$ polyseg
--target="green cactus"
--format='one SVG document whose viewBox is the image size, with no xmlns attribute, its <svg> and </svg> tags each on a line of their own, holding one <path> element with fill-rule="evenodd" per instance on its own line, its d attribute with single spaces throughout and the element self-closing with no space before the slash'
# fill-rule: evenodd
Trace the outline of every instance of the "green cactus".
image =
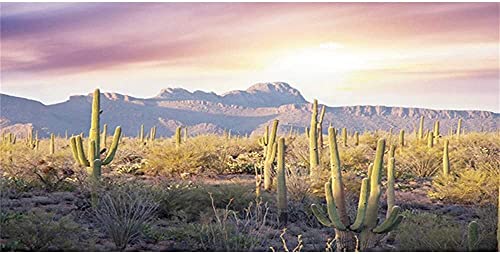
<svg viewBox="0 0 500 254">
<path fill-rule="evenodd" d="M 456 132 L 456 136 L 459 137 L 460 137 L 462 124 L 462 120 L 461 117 L 458 121 L 457 129 Z"/>
<path fill-rule="evenodd" d="M 403 218 L 399 213 L 401 209 L 397 206 L 393 206 L 390 210 L 390 216 L 381 224 L 377 226 L 378 216 L 378 207 L 381 191 L 381 185 L 380 181 L 385 147 L 385 139 L 378 140 L 375 160 L 368 178 L 364 178 L 362 181 L 357 213 L 355 221 L 351 223 L 347 214 L 345 197 L 341 171 L 340 159 L 336 139 L 335 130 L 329 127 L 330 156 L 331 164 L 331 179 L 325 185 L 325 194 L 327 202 L 328 214 L 328 218 L 322 213 L 317 205 L 313 204 L 311 207 L 315 216 L 323 225 L 334 227 L 336 235 L 336 239 L 337 251 L 342 251 L 367 250 L 374 247 L 377 239 L 376 234 L 381 234 L 389 232 L 397 226 Z M 354 233 L 359 234 L 359 237 L 355 237 Z M 359 244 L 356 244 L 356 239 L 359 239 Z"/>
<path fill-rule="evenodd" d="M 28 130 L 27 141 L 27 146 L 32 149 L 37 149 L 37 144 L 39 144 L 39 140 L 38 139 L 33 137 L 33 128 L 30 128 L 29 132 Z"/>
<path fill-rule="evenodd" d="M 50 153 L 51 155 L 55 153 L 55 136 L 52 132 L 50 136 Z"/>
<path fill-rule="evenodd" d="M 187 142 L 189 136 L 188 133 L 188 128 L 187 125 L 184 129 L 184 142 Z"/>
<path fill-rule="evenodd" d="M 103 125 L 102 138 L 101 136 L 102 142 L 102 146 L 105 147 L 107 146 L 107 124 L 105 124 Z"/>
<path fill-rule="evenodd" d="M 101 115 L 100 106 L 100 93 L 99 89 L 96 89 L 93 95 L 91 125 L 89 133 L 87 156 L 83 149 L 82 136 L 75 136 L 70 139 L 70 144 L 73 156 L 76 162 L 83 166 L 87 167 L 87 170 L 93 179 L 99 180 L 101 175 L 101 165 L 108 165 L 112 161 L 117 150 L 121 134 L 121 127 L 118 126 L 115 130 L 112 143 L 103 161 L 100 157 L 101 152 L 100 147 L 100 113 Z"/>
<path fill-rule="evenodd" d="M 396 146 L 391 146 L 389 152 L 388 164 L 387 169 L 387 188 L 386 192 L 387 202 L 387 209 L 386 218 L 389 218 L 391 214 L 390 212 L 395 205 L 395 192 L 394 188 L 395 182 L 395 152 Z"/>
<path fill-rule="evenodd" d="M 318 124 L 318 101 L 315 99 L 313 103 L 313 107 L 312 111 L 311 120 L 309 131 L 309 155 L 310 173 L 311 177 L 315 179 L 318 174 L 319 161 L 318 138 L 318 128 L 317 130 Z"/>
<path fill-rule="evenodd" d="M 177 148 L 180 148 L 181 142 L 181 128 L 180 126 L 176 128 L 174 139 L 175 139 L 175 143 Z"/>
<path fill-rule="evenodd" d="M 286 183 L 285 160 L 285 140 L 282 136 L 278 141 L 277 160 L 277 199 L 279 218 L 279 222 L 281 227 L 286 226 L 288 217 L 287 208 L 287 190 Z"/>
<path fill-rule="evenodd" d="M 449 174 L 450 168 L 449 154 L 448 152 L 449 140 L 445 140 L 444 144 L 443 153 L 443 173 L 446 177 Z"/>
<path fill-rule="evenodd" d="M 474 252 L 478 251 L 477 246 L 478 248 L 479 240 L 479 226 L 477 222 L 475 221 L 471 221 L 468 225 L 468 233 L 467 237 L 468 249 L 469 252 Z"/>
<path fill-rule="evenodd" d="M 418 132 L 418 137 L 421 141 L 424 137 L 424 116 L 421 116 L 420 121 Z"/>
<path fill-rule="evenodd" d="M 150 142 L 151 142 L 155 141 L 157 128 L 158 127 L 154 126 L 150 129 L 150 133 L 149 138 Z"/>
<path fill-rule="evenodd" d="M 347 147 L 347 143 L 348 139 L 347 130 L 346 128 L 342 128 L 342 135 L 343 143 L 344 147 Z"/>
<path fill-rule="evenodd" d="M 65 133 L 65 140 L 68 140 L 68 132 L 66 128 Z"/>
<path fill-rule="evenodd" d="M 323 132 L 322 125 L 326 110 L 326 108 L 324 104 L 320 112 L 319 119 L 317 124 L 318 146 L 318 159 L 320 159 L 321 158 L 322 150 L 324 144 L 323 139 Z"/>
<path fill-rule="evenodd" d="M 145 140 L 144 139 L 145 135 L 144 137 L 144 124 L 141 124 L 140 130 L 139 133 L 139 137 L 138 137 L 141 143 L 144 143 Z"/>
<path fill-rule="evenodd" d="M 355 144 L 355 146 L 358 146 L 359 144 L 359 133 L 357 130 L 354 134 Z"/>
<path fill-rule="evenodd" d="M 267 148 L 269 141 L 269 126 L 266 126 L 265 129 L 265 131 L 263 135 L 258 141 L 260 146 L 263 147 L 263 151 L 264 157 L 267 153 Z"/>
<path fill-rule="evenodd" d="M 405 131 L 403 130 L 404 129 L 400 130 L 399 141 L 399 145 L 402 147 L 404 147 L 405 143 L 405 137 L 404 139 Z"/>
<path fill-rule="evenodd" d="M 433 132 L 429 132 L 427 136 L 427 144 L 428 148 L 433 148 L 434 144 L 434 136 Z"/>
<path fill-rule="evenodd" d="M 264 149 L 266 152 L 264 158 L 264 189 L 267 191 L 271 189 L 272 183 L 272 166 L 274 162 L 276 155 L 277 145 L 276 140 L 277 130 L 279 122 L 278 120 L 274 120 L 271 132 L 267 139 L 267 143 L 265 143 L 265 149 Z"/>
<path fill-rule="evenodd" d="M 440 124 L 439 120 L 436 120 L 434 124 L 434 128 L 433 133 L 435 138 L 437 139 L 439 137 L 440 133 Z"/>
</svg>

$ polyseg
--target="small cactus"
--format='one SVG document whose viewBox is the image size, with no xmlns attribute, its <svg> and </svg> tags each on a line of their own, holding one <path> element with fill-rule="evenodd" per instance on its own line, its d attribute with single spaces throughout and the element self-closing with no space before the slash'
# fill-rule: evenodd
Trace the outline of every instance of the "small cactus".
<svg viewBox="0 0 500 254">
<path fill-rule="evenodd" d="M 468 251 L 473 252 L 478 251 L 477 249 L 479 241 L 479 227 L 477 222 L 475 221 L 471 221 L 468 225 L 468 232 L 467 239 L 468 247 Z"/>
<path fill-rule="evenodd" d="M 418 137 L 421 141 L 424 137 L 424 116 L 421 116 L 420 121 L 418 132 Z"/>
<path fill-rule="evenodd" d="M 181 128 L 180 126 L 176 128 L 174 139 L 175 139 L 175 143 L 177 148 L 180 148 L 181 142 Z"/>
<path fill-rule="evenodd" d="M 449 154 L 448 152 L 449 140 L 445 140 L 443 150 L 443 173 L 446 177 L 449 174 L 450 168 Z"/>
<path fill-rule="evenodd" d="M 402 147 L 404 147 L 405 143 L 405 137 L 404 139 L 405 131 L 403 130 L 404 129 L 400 130 L 399 141 L 399 145 Z"/>
<path fill-rule="evenodd" d="M 139 139 L 141 143 L 144 143 L 145 139 L 144 132 L 144 124 L 141 124 L 140 130 L 139 133 Z"/>
<path fill-rule="evenodd" d="M 348 139 L 347 129 L 346 128 L 342 128 L 342 132 L 343 146 L 346 147 L 347 147 L 347 143 Z"/>
<path fill-rule="evenodd" d="M 435 138 L 438 138 L 440 134 L 440 124 L 439 120 L 436 120 L 434 124 L 434 128 L 433 133 Z"/>
<path fill-rule="evenodd" d="M 458 121 L 456 133 L 457 138 L 460 137 L 462 124 L 462 119 L 459 119 Z"/>
<path fill-rule="evenodd" d="M 355 146 L 358 146 L 359 144 L 359 133 L 357 130 L 354 134 L 355 144 Z"/>
<path fill-rule="evenodd" d="M 52 156 L 55 152 L 55 136 L 52 132 L 50 136 L 50 153 Z"/>
<path fill-rule="evenodd" d="M 428 148 L 433 148 L 434 144 L 434 136 L 433 132 L 429 132 L 427 136 L 427 144 Z"/>
<path fill-rule="evenodd" d="M 187 125 L 184 129 L 184 142 L 187 142 L 189 136 L 188 133 L 188 128 Z"/>
<path fill-rule="evenodd" d="M 150 133 L 149 138 L 150 142 L 151 142 L 155 141 L 157 128 L 158 127 L 154 126 L 150 129 Z"/>
</svg>

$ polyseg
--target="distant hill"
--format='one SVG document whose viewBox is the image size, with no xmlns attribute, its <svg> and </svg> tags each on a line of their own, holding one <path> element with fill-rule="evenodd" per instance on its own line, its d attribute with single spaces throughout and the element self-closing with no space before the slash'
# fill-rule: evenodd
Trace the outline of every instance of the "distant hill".
<svg viewBox="0 0 500 254">
<path fill-rule="evenodd" d="M 280 119 L 280 131 L 288 132 L 290 127 L 297 128 L 303 133 L 304 127 L 309 126 L 312 106 L 310 102 L 306 101 L 299 91 L 285 83 L 258 83 L 243 91 L 232 91 L 221 95 L 200 91 L 190 92 L 181 88 L 172 88 L 162 89 L 158 95 L 152 98 L 140 98 L 114 93 L 103 93 L 101 97 L 102 123 L 107 123 L 110 128 L 121 125 L 125 136 L 136 136 L 142 123 L 148 129 L 154 125 L 158 127 L 157 136 L 171 136 L 179 125 L 188 126 L 190 134 L 211 133 L 219 133 L 231 129 L 232 133 L 241 135 L 259 132 L 274 119 Z M 465 119 L 463 125 L 465 130 L 498 130 L 500 114 L 484 111 L 435 110 L 428 109 L 375 106 L 346 106 L 344 107 L 327 107 L 324 123 L 326 127 L 330 123 L 337 128 L 346 127 L 352 131 L 402 129 L 413 131 L 421 115 L 425 117 L 425 127 L 431 129 L 435 119 L 440 119 L 441 132 L 446 133 L 455 126 L 459 118 Z M 0 132 L 6 130 L 16 132 L 22 137 L 31 125 L 43 136 L 53 133 L 64 135 L 66 129 L 69 134 L 88 133 L 92 95 L 71 96 L 66 102 L 50 105 L 45 105 L 39 102 L 18 97 L 0 94 Z"/>
</svg>

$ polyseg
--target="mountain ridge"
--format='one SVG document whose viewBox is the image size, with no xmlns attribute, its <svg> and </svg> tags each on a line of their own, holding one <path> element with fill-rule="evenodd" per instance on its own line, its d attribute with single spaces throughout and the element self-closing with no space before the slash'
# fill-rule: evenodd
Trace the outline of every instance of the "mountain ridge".
<svg viewBox="0 0 500 254">
<path fill-rule="evenodd" d="M 121 125 L 125 135 L 135 136 L 142 122 L 148 128 L 154 125 L 158 126 L 158 135 L 170 136 L 178 125 L 189 126 L 191 134 L 214 133 L 221 133 L 229 128 L 236 134 L 260 133 L 265 125 L 274 119 L 280 119 L 280 131 L 287 131 L 292 127 L 302 130 L 309 125 L 312 104 L 306 100 L 297 89 L 284 82 L 273 82 L 271 83 L 258 83 L 245 90 L 236 90 L 219 95 L 213 92 L 195 91 L 191 92 L 183 88 L 163 88 L 158 95 L 150 98 L 140 98 L 112 92 L 101 92 L 102 121 L 112 128 Z M 500 117 L 499 113 L 477 110 L 437 110 L 422 108 L 377 106 L 358 105 L 352 106 L 327 107 L 325 123 L 358 131 L 395 128 L 403 128 L 408 131 L 413 130 L 420 116 L 426 117 L 426 128 L 431 128 L 435 119 L 441 120 L 441 132 L 447 131 L 455 125 L 459 118 L 464 119 L 464 129 L 469 130 L 497 130 Z M 16 131 L 22 136 L 30 125 L 41 132 L 42 137 L 52 132 L 62 135 L 67 129 L 70 135 L 88 131 L 92 95 L 74 95 L 64 102 L 47 105 L 37 101 L 9 95 L 0 94 L 0 131 Z"/>
</svg>

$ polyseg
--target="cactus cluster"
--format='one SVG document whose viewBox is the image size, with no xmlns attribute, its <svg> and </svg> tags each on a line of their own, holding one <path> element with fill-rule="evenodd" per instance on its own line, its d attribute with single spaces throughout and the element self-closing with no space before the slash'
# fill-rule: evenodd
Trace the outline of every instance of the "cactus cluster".
<svg viewBox="0 0 500 254">
<path fill-rule="evenodd" d="M 9 133 L 3 133 L 2 136 L 2 141 L 5 143 L 11 144 L 15 144 L 17 139 L 16 135 L 13 133 L 7 132 Z"/>
<path fill-rule="evenodd" d="M 30 128 L 30 129 L 27 136 L 26 141 L 27 146 L 32 149 L 37 149 L 38 151 L 39 146 L 38 131 L 35 132 L 35 136 L 33 136 L 33 128 Z"/>
<path fill-rule="evenodd" d="M 269 128 L 267 125 L 265 131 L 264 136 L 259 139 L 259 144 L 263 147 L 264 153 L 264 190 L 271 190 L 272 180 L 272 166 L 274 162 L 276 155 L 277 146 L 276 141 L 277 130 L 279 122 L 278 120 L 274 120 L 273 123 L 271 133 L 269 133 Z"/>
<path fill-rule="evenodd" d="M 315 98 L 313 104 L 310 127 L 308 130 L 306 128 L 306 133 L 309 139 L 309 161 L 310 177 L 316 178 L 318 174 L 319 170 L 319 166 L 320 152 L 318 144 L 318 136 L 323 134 L 318 132 L 321 130 L 322 132 L 322 126 L 320 129 L 319 125 L 322 125 L 323 118 L 325 113 L 325 107 L 322 109 L 319 121 L 318 120 L 318 102 Z"/>
<path fill-rule="evenodd" d="M 86 167 L 88 172 L 92 178 L 98 180 L 101 175 L 101 166 L 109 164 L 113 159 L 118 147 L 119 142 L 121 135 L 121 127 L 117 127 L 114 134 L 112 144 L 106 154 L 105 158 L 101 161 L 100 136 L 100 114 L 102 113 L 100 109 L 100 93 L 99 89 L 96 89 L 93 94 L 91 125 L 89 132 L 88 144 L 88 148 L 87 152 L 84 151 L 82 137 L 81 135 L 71 137 L 70 144 L 75 161 L 79 164 Z"/>
<path fill-rule="evenodd" d="M 385 139 L 380 139 L 377 144 L 376 155 L 375 160 L 367 178 L 362 179 L 361 189 L 356 218 L 353 223 L 350 221 L 346 209 L 346 201 L 342 179 L 340 159 L 334 128 L 329 128 L 330 157 L 331 163 L 331 178 L 325 185 L 325 193 L 327 204 L 328 218 L 322 213 L 317 205 L 313 204 L 311 207 L 315 216 L 323 225 L 335 228 L 337 251 L 343 251 L 366 250 L 374 248 L 379 238 L 377 235 L 389 232 L 397 226 L 404 217 L 399 214 L 401 209 L 397 206 L 389 207 L 388 215 L 385 221 L 378 225 L 378 209 L 381 192 L 381 175 L 383 167 L 383 157 L 385 149 Z M 393 171 L 394 161 L 391 159 L 391 165 Z M 356 245 L 356 239 L 360 242 Z M 354 236 L 359 233 L 359 237 Z"/>
</svg>

